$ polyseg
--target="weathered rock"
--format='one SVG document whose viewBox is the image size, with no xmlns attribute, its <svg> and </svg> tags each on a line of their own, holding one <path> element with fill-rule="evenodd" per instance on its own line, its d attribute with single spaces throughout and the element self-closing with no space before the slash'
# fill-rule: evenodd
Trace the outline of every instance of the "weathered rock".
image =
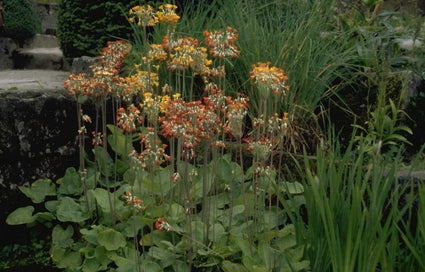
<svg viewBox="0 0 425 272">
<path fill-rule="evenodd" d="M 49 90 L 0 90 L 0 195 L 0 204 L 2 208 L 0 214 L 0 226 L 1 238 L 0 245 L 12 237 L 7 232 L 15 229 L 6 226 L 4 221 L 7 215 L 15 209 L 29 203 L 25 196 L 19 191 L 18 186 L 30 183 L 40 178 L 48 178 L 55 180 L 63 175 L 67 167 L 77 165 L 78 157 L 76 143 L 76 112 L 75 103 L 63 89 Z"/>
<path fill-rule="evenodd" d="M 17 48 L 17 44 L 10 38 L 4 37 L 0 37 L 0 70 L 11 69 L 14 67 L 14 64 L 12 56 L 13 51 Z"/>
<path fill-rule="evenodd" d="M 92 72 L 90 68 L 90 66 L 94 64 L 98 59 L 97 57 L 81 56 L 83 57 L 75 58 L 74 57 L 71 68 L 71 73 L 76 74 L 85 73 L 89 76 L 92 76 Z"/>
</svg>

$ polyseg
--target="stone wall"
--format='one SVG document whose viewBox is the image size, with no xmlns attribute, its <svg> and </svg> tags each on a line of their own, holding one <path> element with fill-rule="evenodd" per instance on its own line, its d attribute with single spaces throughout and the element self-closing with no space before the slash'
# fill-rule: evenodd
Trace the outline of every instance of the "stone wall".
<svg viewBox="0 0 425 272">
<path fill-rule="evenodd" d="M 67 167 L 76 166 L 78 159 L 78 151 L 76 145 L 76 112 L 75 103 L 63 89 L 51 90 L 25 90 L 12 89 L 8 90 L 0 90 L 0 204 L 1 208 L 0 213 L 0 230 L 1 236 L 0 245 L 7 243 L 8 239 L 17 239 L 9 233 L 17 230 L 13 227 L 6 226 L 4 221 L 8 214 L 18 207 L 25 205 L 28 201 L 24 195 L 19 191 L 18 186 L 28 184 L 40 178 L 48 178 L 55 180 L 63 175 Z"/>
<path fill-rule="evenodd" d="M 36 1 L 30 1 L 34 9 L 39 17 L 41 21 L 41 33 L 44 34 L 54 35 L 56 34 L 57 24 L 57 18 L 59 7 L 59 5 L 54 3 L 50 4 L 37 3 Z"/>
</svg>

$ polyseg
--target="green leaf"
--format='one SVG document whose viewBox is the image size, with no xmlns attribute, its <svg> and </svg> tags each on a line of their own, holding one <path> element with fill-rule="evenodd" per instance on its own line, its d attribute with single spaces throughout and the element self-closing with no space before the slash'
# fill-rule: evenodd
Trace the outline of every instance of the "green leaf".
<svg viewBox="0 0 425 272">
<path fill-rule="evenodd" d="M 216 160 L 215 167 L 215 174 L 219 179 L 223 181 L 230 182 L 230 177 L 232 177 L 232 169 L 229 162 L 225 159 L 224 158 L 220 158 Z"/>
<path fill-rule="evenodd" d="M 79 230 L 82 235 L 84 240 L 85 239 L 88 242 L 93 245 L 98 245 L 98 232 L 100 232 L 96 229 L 87 229 L 83 228 Z"/>
<path fill-rule="evenodd" d="M 33 206 L 25 206 L 27 207 L 22 207 L 17 209 L 7 216 L 6 223 L 10 225 L 18 225 L 32 223 L 35 221 L 35 217 L 33 216 L 34 208 Z"/>
<path fill-rule="evenodd" d="M 70 246 L 73 242 L 72 238 L 74 231 L 73 227 L 69 224 L 66 229 L 64 229 L 59 225 L 57 225 L 53 228 L 52 233 L 52 247 L 66 247 Z"/>
<path fill-rule="evenodd" d="M 82 259 L 80 253 L 63 248 L 58 247 L 60 248 L 53 248 L 51 251 L 51 255 L 52 259 L 56 264 L 58 268 L 73 269 L 78 269 L 81 265 Z"/>
<path fill-rule="evenodd" d="M 103 212 L 109 213 L 111 212 L 111 208 L 109 202 L 108 191 L 102 188 L 96 188 L 93 192 L 93 193 L 98 205 L 100 206 Z"/>
<path fill-rule="evenodd" d="M 48 212 L 39 212 L 34 215 L 35 219 L 36 220 L 40 222 L 51 221 L 56 218 L 50 213 Z"/>
<path fill-rule="evenodd" d="M 102 246 L 97 246 L 95 249 L 91 248 L 90 254 L 86 253 L 86 257 L 84 260 L 82 270 L 84 272 L 89 272 L 93 271 L 93 272 L 106 270 L 108 265 L 112 260 L 109 259 L 106 254 L 106 249 Z"/>
<path fill-rule="evenodd" d="M 254 272 L 270 272 L 273 271 L 263 266 L 253 265 L 252 268 Z"/>
<path fill-rule="evenodd" d="M 250 271 L 243 266 L 243 265 L 235 263 L 233 263 L 227 260 L 225 260 L 224 262 L 223 260 L 222 268 L 224 272 L 248 272 Z"/>
<path fill-rule="evenodd" d="M 126 142 L 126 136 L 122 133 L 122 129 L 118 127 L 109 124 L 107 126 L 111 133 L 111 134 L 108 135 L 108 143 L 113 151 L 117 153 L 117 154 L 121 156 L 125 156 L 129 153 L 131 146 L 131 140 L 130 136 Z"/>
<path fill-rule="evenodd" d="M 76 222 L 78 223 L 84 221 L 90 217 L 87 213 L 83 212 L 81 206 L 72 198 L 68 197 L 64 197 L 59 200 L 59 203 L 57 209 L 57 217 L 59 221 L 66 222 Z"/>
<path fill-rule="evenodd" d="M 57 206 L 59 202 L 58 200 L 53 200 L 49 201 L 46 201 L 44 205 L 47 210 L 52 213 L 55 213 L 57 208 Z"/>
<path fill-rule="evenodd" d="M 22 186 L 19 187 L 20 190 L 35 203 L 40 203 L 44 201 L 46 196 L 52 196 L 56 195 L 56 188 L 54 184 L 52 183 L 50 179 L 40 179 L 32 183 L 30 188 Z"/>
<path fill-rule="evenodd" d="M 141 271 L 148 272 L 158 272 L 163 271 L 158 263 L 150 261 L 143 261 L 141 267 L 142 268 Z"/>
<path fill-rule="evenodd" d="M 304 188 L 302 184 L 298 182 L 281 182 L 280 185 L 280 190 L 281 188 L 282 192 L 292 194 L 301 194 L 304 192 Z"/>
<path fill-rule="evenodd" d="M 169 213 L 170 215 L 171 216 L 167 217 L 169 220 L 175 223 L 177 223 L 183 221 L 185 218 L 184 208 L 180 205 L 176 203 L 172 203 L 174 204 L 171 204 Z"/>
<path fill-rule="evenodd" d="M 120 233 L 112 229 L 107 229 L 99 233 L 98 237 L 98 241 L 100 245 L 104 246 L 107 250 L 112 251 L 121 248 L 125 247 L 126 243 L 124 236 Z"/>
<path fill-rule="evenodd" d="M 69 195 L 81 195 L 83 191 L 83 189 L 80 177 L 75 168 L 67 168 L 66 172 L 63 178 L 58 179 L 57 183 L 60 185 L 58 191 L 60 194 Z"/>
</svg>

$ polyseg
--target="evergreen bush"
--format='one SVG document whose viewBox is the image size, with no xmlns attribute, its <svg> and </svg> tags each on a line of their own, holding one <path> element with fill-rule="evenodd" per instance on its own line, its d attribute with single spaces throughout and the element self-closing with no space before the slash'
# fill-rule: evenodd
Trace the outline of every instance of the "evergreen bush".
<svg viewBox="0 0 425 272">
<path fill-rule="evenodd" d="M 59 7 L 57 33 L 60 43 L 61 48 L 68 62 L 73 58 L 85 55 L 90 56 L 97 56 L 102 48 L 105 47 L 107 41 L 117 39 L 128 39 L 132 30 L 126 18 L 126 13 L 130 7 L 138 4 L 139 0 L 116 0 L 112 1 L 90 0 L 62 0 Z"/>
<path fill-rule="evenodd" d="M 41 22 L 35 11 L 28 0 L 3 0 L 4 31 L 5 35 L 22 43 L 24 40 L 33 36 L 37 33 L 41 31 Z"/>
</svg>

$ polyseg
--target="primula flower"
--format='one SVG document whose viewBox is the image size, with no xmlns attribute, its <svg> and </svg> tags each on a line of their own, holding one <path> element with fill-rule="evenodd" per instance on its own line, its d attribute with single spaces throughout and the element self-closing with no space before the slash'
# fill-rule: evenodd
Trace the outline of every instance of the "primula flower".
<svg viewBox="0 0 425 272">
<path fill-rule="evenodd" d="M 260 139 L 252 140 L 248 138 L 244 140 L 249 143 L 248 144 L 247 150 L 251 152 L 258 161 L 266 161 L 269 157 L 273 149 L 273 145 L 270 139 L 269 139 L 265 137 L 261 137 Z"/>
<path fill-rule="evenodd" d="M 124 62 L 124 58 L 130 53 L 131 45 L 125 41 L 119 40 L 115 41 L 110 41 L 108 42 L 106 47 L 101 51 L 99 58 L 100 63 L 106 70 L 113 69 L 117 69 L 121 68 Z"/>
<path fill-rule="evenodd" d="M 250 76 L 254 81 L 257 85 L 260 91 L 260 97 L 266 99 L 270 96 L 271 92 L 277 95 L 282 94 L 286 97 L 286 91 L 289 91 L 289 87 L 286 83 L 288 79 L 283 69 L 274 66 L 270 67 L 270 62 L 263 63 L 259 62 L 252 65 L 252 71 L 250 71 Z"/>
<path fill-rule="evenodd" d="M 215 30 L 211 32 L 206 30 L 203 33 L 206 38 L 204 43 L 210 48 L 210 52 L 214 58 L 223 58 L 227 57 L 234 58 L 238 58 L 240 53 L 238 49 L 233 43 L 238 37 L 237 30 L 228 26 L 225 31 L 219 31 Z"/>
<path fill-rule="evenodd" d="M 224 125 L 225 132 L 230 134 L 234 137 L 238 139 L 242 137 L 243 132 L 242 127 L 243 129 L 243 120 L 247 114 L 248 104 L 249 99 L 241 96 L 240 96 L 235 99 L 230 98 L 232 97 L 227 97 L 226 101 L 227 103 L 227 111 L 226 115 L 227 121 L 225 127 Z"/>
<path fill-rule="evenodd" d="M 159 6 L 159 10 L 157 13 L 158 18 L 161 23 L 172 24 L 176 24 L 177 22 L 180 18 L 176 13 L 177 6 L 172 4 L 166 4 Z"/>
<path fill-rule="evenodd" d="M 103 134 L 101 132 L 97 132 L 97 133 L 94 131 L 92 131 L 92 137 L 93 135 L 92 144 L 94 146 L 103 146 Z"/>
<path fill-rule="evenodd" d="M 219 127 L 220 122 L 214 108 L 205 105 L 200 101 L 185 102 L 180 98 L 169 100 L 164 116 L 159 118 L 161 125 L 161 132 L 164 137 L 182 138 L 183 142 L 183 153 L 187 158 L 191 158 L 195 157 L 194 148 L 201 143 L 202 139 L 209 141 L 219 131 Z"/>
<path fill-rule="evenodd" d="M 168 231 L 172 230 L 171 229 L 171 226 L 169 224 L 165 219 L 164 217 L 160 217 L 160 219 L 159 217 L 155 223 L 155 228 L 160 232 L 165 231 L 163 230 Z"/>
<path fill-rule="evenodd" d="M 167 59 L 168 55 L 166 51 L 164 49 L 162 45 L 163 44 L 151 44 L 150 46 L 149 57 L 152 62 L 152 60 L 159 61 L 164 61 Z"/>
<path fill-rule="evenodd" d="M 207 58 L 208 56 L 206 52 L 207 52 L 207 48 L 203 47 L 196 47 L 191 54 L 193 61 L 190 66 L 191 69 L 195 75 L 206 76 L 210 75 L 210 70 L 208 66 L 212 66 L 212 61 Z"/>
<path fill-rule="evenodd" d="M 140 113 L 140 111 L 135 105 L 131 104 L 131 105 L 126 108 L 126 109 L 122 108 L 122 107 L 118 109 L 117 124 L 120 127 L 126 132 L 129 133 L 136 131 L 137 125 L 141 125 L 142 121 L 142 117 Z"/>
<path fill-rule="evenodd" d="M 67 91 L 70 96 L 75 96 L 76 100 L 80 102 L 81 96 L 87 96 L 91 95 L 91 91 L 89 87 L 90 85 L 89 81 L 87 77 L 87 74 L 83 73 L 79 74 L 71 74 L 68 76 L 68 80 L 64 80 L 64 87 Z"/>
<path fill-rule="evenodd" d="M 142 6 L 135 6 L 129 10 L 129 17 L 130 15 L 129 21 L 132 22 L 136 22 L 138 26 L 146 27 L 149 26 L 156 26 L 154 25 L 158 23 L 158 18 L 151 5 L 144 5 Z"/>
<path fill-rule="evenodd" d="M 167 63 L 167 68 L 172 71 L 177 70 L 183 71 L 189 68 L 189 66 L 192 66 L 194 61 L 194 57 L 193 55 L 196 50 L 198 44 L 197 40 L 191 37 L 187 37 L 182 39 L 179 39 L 177 44 L 172 47 L 172 49 L 168 49 L 170 53 L 170 59 Z"/>
<path fill-rule="evenodd" d="M 165 151 L 167 145 L 161 143 L 161 142 L 156 135 L 153 128 L 147 128 L 149 132 L 145 134 L 140 132 L 141 141 L 139 142 L 144 146 L 143 151 L 139 154 L 138 158 L 141 164 L 142 168 L 148 168 L 146 167 L 152 168 L 156 165 L 159 165 L 165 162 L 171 161 L 171 157 L 166 154 Z"/>
<path fill-rule="evenodd" d="M 125 193 L 121 195 L 121 198 L 125 200 L 126 204 L 131 206 L 136 209 L 138 209 L 145 212 L 146 208 L 143 204 L 143 200 L 142 200 L 136 196 L 133 196 L 131 192 L 127 191 Z"/>
</svg>

